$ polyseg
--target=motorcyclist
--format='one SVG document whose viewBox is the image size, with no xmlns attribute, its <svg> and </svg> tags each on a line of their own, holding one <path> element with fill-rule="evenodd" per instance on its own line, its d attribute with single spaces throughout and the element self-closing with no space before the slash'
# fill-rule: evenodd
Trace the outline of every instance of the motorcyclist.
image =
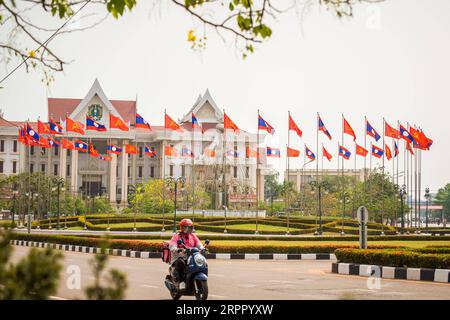
<svg viewBox="0 0 450 320">
<path fill-rule="evenodd" d="M 197 236 L 193 232 L 194 226 L 193 222 L 189 219 L 184 219 L 179 222 L 180 232 L 174 235 L 171 240 L 169 244 L 169 248 L 171 251 L 171 263 L 173 272 L 172 273 L 174 283 L 178 284 L 183 281 L 184 272 L 186 267 L 187 255 L 182 245 L 178 245 L 178 240 L 181 239 L 184 244 L 185 248 L 190 249 L 196 248 L 201 251 L 205 249 Z"/>
</svg>

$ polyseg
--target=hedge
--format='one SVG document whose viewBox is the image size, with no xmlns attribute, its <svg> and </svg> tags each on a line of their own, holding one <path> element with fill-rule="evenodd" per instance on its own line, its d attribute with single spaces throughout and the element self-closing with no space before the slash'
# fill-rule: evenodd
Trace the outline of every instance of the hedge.
<svg viewBox="0 0 450 320">
<path fill-rule="evenodd" d="M 397 267 L 421 268 L 446 269 L 450 268 L 450 254 L 446 253 L 423 253 L 417 250 L 374 250 L 366 249 L 368 250 L 360 249 L 337 249 L 335 252 L 336 257 L 339 262 L 361 264 Z"/>
</svg>

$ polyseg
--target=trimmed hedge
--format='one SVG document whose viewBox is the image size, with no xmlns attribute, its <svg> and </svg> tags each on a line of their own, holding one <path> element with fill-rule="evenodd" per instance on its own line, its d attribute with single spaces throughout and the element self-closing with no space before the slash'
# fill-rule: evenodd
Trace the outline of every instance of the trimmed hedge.
<svg viewBox="0 0 450 320">
<path fill-rule="evenodd" d="M 397 267 L 422 268 L 445 269 L 450 268 L 450 254 L 446 253 L 423 253 L 417 250 L 388 250 L 338 249 L 335 252 L 336 257 L 339 262 L 361 264 Z"/>
</svg>

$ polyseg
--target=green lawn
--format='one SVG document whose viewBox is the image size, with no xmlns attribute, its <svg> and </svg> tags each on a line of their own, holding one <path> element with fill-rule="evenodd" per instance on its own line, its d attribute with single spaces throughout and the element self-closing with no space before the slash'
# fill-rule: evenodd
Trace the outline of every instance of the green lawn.
<svg viewBox="0 0 450 320">
<path fill-rule="evenodd" d="M 134 226 L 134 222 L 129 222 L 125 223 L 114 223 L 113 225 L 111 222 L 109 226 L 112 228 L 133 228 Z M 162 228 L 162 225 L 146 222 L 136 222 L 136 228 L 150 227 L 154 227 L 161 226 Z M 108 224 L 97 224 L 94 226 L 102 228 L 107 228 L 108 226 Z"/>
</svg>

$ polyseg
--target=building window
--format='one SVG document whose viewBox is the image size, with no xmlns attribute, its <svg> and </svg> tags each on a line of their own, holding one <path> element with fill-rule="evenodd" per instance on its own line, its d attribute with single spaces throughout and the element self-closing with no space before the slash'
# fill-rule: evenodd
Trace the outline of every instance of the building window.
<svg viewBox="0 0 450 320">
<path fill-rule="evenodd" d="M 182 174 L 181 172 L 182 177 L 185 177 L 185 165 L 182 165 L 181 170 L 182 168 Z"/>
<path fill-rule="evenodd" d="M 4 152 L 5 141 L 4 140 L 0 140 L 0 152 Z"/>
<path fill-rule="evenodd" d="M 169 176 L 173 176 L 173 171 L 174 167 L 175 166 L 171 165 L 169 167 Z"/>
<path fill-rule="evenodd" d="M 0 161 L 0 173 L 4 173 L 4 161 Z"/>
<path fill-rule="evenodd" d="M 248 166 L 246 166 L 246 171 L 245 176 L 248 180 L 250 177 L 250 167 Z"/>
<path fill-rule="evenodd" d="M 141 147 L 143 146 L 139 147 L 139 158 L 142 158 L 143 156 L 143 147 Z"/>
<path fill-rule="evenodd" d="M 55 176 L 58 175 L 58 165 L 56 164 L 54 164 L 54 172 L 53 172 Z"/>
<path fill-rule="evenodd" d="M 70 166 L 71 165 L 67 164 L 66 171 L 66 176 L 70 176 L 71 174 Z"/>
<path fill-rule="evenodd" d="M 238 170 L 237 166 L 234 166 L 233 169 L 233 174 L 234 178 L 237 178 L 238 176 L 238 172 L 237 168 Z"/>
<path fill-rule="evenodd" d="M 57 147 L 55 147 L 54 150 L 54 155 L 57 156 L 58 156 L 59 152 L 59 148 Z"/>
<path fill-rule="evenodd" d="M 153 178 L 154 178 L 154 166 L 151 166 L 150 169 L 150 177 Z"/>
<path fill-rule="evenodd" d="M 71 151 L 69 148 L 67 151 L 67 156 L 71 156 Z"/>
<path fill-rule="evenodd" d="M 117 164 L 116 169 L 116 177 L 120 176 L 119 175 L 119 167 Z"/>
<path fill-rule="evenodd" d="M 45 164 L 41 164 L 41 172 L 45 172 Z"/>
<path fill-rule="evenodd" d="M 127 176 L 130 177 L 131 168 L 129 165 L 127 171 Z"/>
<path fill-rule="evenodd" d="M 13 173 L 17 173 L 17 162 L 15 161 L 13 161 L 12 165 L 13 163 Z"/>
<path fill-rule="evenodd" d="M 144 167 L 140 166 L 138 168 L 138 177 L 141 178 L 142 178 L 143 174 L 143 168 Z"/>
<path fill-rule="evenodd" d="M 34 146 L 31 146 L 30 149 L 30 154 L 33 155 L 34 155 Z"/>
<path fill-rule="evenodd" d="M 13 152 L 17 152 L 18 150 L 18 142 L 19 141 L 15 140 L 13 142 Z"/>
<path fill-rule="evenodd" d="M 31 163 L 30 166 L 30 173 L 33 173 L 34 171 L 34 164 Z"/>
</svg>

